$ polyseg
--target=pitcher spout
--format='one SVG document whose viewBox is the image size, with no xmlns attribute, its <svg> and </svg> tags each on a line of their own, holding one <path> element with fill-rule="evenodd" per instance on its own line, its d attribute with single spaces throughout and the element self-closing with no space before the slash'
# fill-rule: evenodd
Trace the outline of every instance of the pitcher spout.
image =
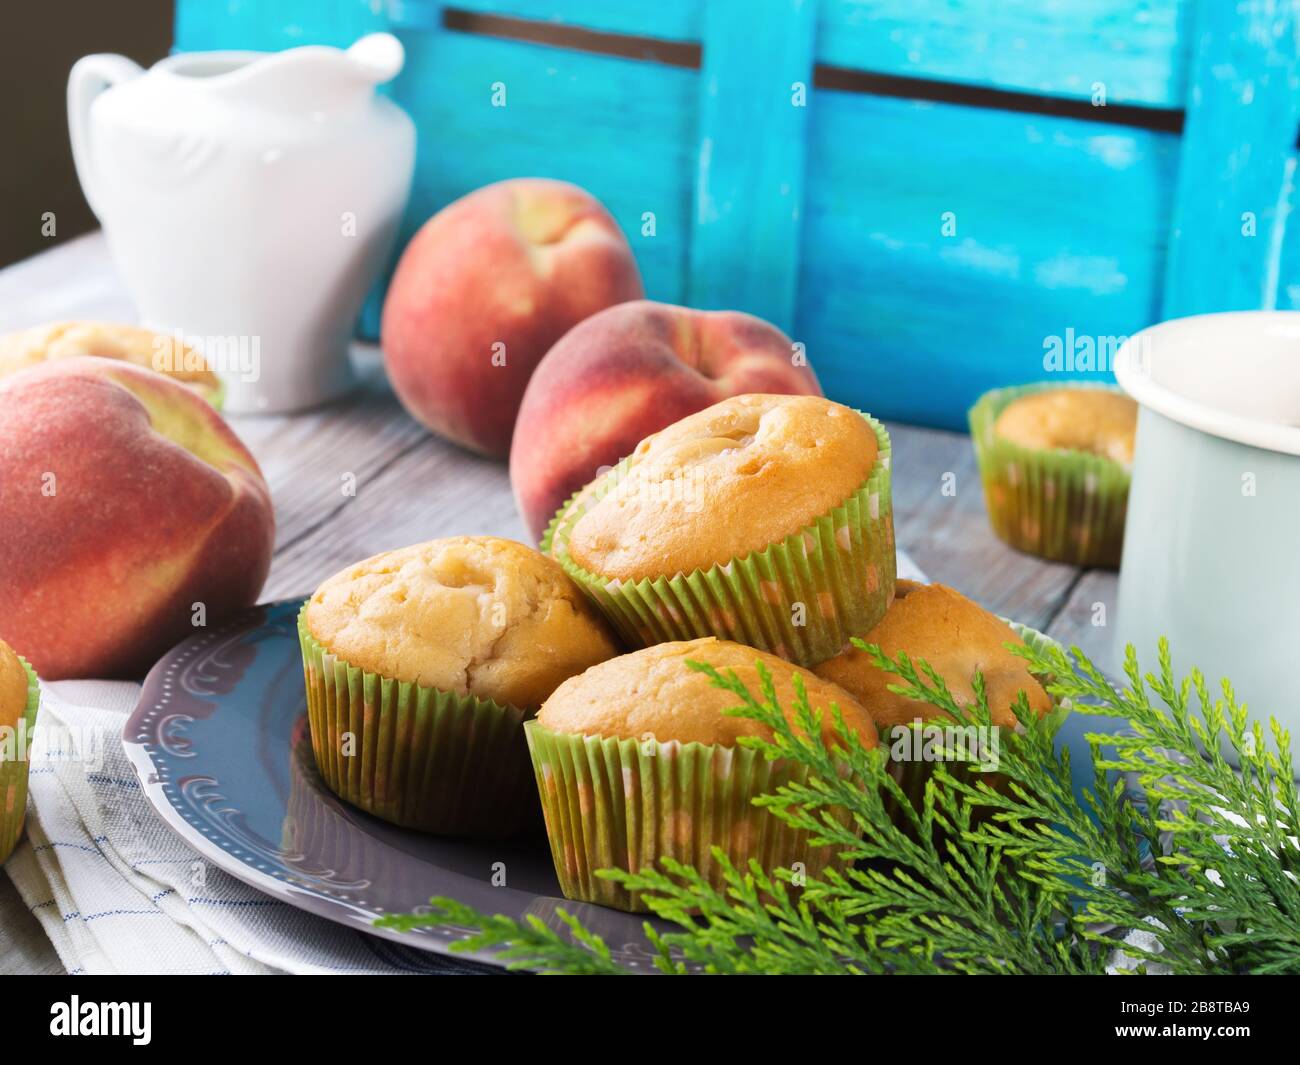
<svg viewBox="0 0 1300 1065">
<path fill-rule="evenodd" d="M 404 49 L 399 39 L 389 33 L 378 32 L 362 37 L 346 50 L 344 55 L 353 66 L 357 76 L 374 85 L 384 84 L 398 75 L 404 64 Z"/>
</svg>

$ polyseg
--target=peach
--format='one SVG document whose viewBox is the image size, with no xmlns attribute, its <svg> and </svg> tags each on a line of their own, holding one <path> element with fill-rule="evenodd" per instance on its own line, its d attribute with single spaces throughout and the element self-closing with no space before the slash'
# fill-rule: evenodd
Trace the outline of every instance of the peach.
<svg viewBox="0 0 1300 1065">
<path fill-rule="evenodd" d="M 521 407 L 510 457 L 510 476 L 517 504 L 530 533 L 538 539 L 561 504 L 594 477 L 602 466 L 612 465 L 632 451 L 641 439 L 692 413 L 741 393 L 821 394 L 816 376 L 781 330 L 752 315 L 726 311 L 709 312 L 639 300 L 610 308 L 577 325 L 552 348 L 532 376 Z"/>
<path fill-rule="evenodd" d="M 383 308 L 381 339 L 388 375 L 399 398 L 410 414 L 429 429 L 472 450 L 495 456 L 507 455 L 519 405 L 532 372 L 554 342 L 578 322 L 611 305 L 643 296 L 641 279 L 629 245 L 614 220 L 595 198 L 575 185 L 544 179 L 517 179 L 486 186 L 447 206 L 423 226 L 403 251 Z"/>
<path fill-rule="evenodd" d="M 160 374 L 117 360 L 78 355 L 23 370 L 0 381 L 0 612 L 0 634 L 46 678 L 137 676 L 172 644 L 256 601 L 269 568 L 274 540 L 274 516 L 269 490 L 254 459 L 217 412 L 196 393 Z"/>
</svg>

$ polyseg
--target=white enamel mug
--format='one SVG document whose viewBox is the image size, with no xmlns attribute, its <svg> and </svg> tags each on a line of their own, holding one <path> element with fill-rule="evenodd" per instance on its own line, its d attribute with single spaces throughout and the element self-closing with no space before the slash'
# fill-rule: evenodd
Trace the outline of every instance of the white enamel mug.
<svg viewBox="0 0 1300 1065">
<path fill-rule="evenodd" d="M 1274 717 L 1296 737 L 1300 735 L 1300 689 L 1295 678 L 1300 655 L 1300 312 L 1249 311 L 1206 315 L 1168 321 L 1133 336 L 1116 355 L 1115 372 L 1121 387 L 1140 404 L 1132 481 L 1119 583 L 1116 660 L 1127 643 L 1134 644 L 1144 668 L 1154 670 L 1159 636 L 1168 636 L 1176 674 L 1200 667 L 1216 695 L 1225 676 L 1258 720 Z"/>
</svg>

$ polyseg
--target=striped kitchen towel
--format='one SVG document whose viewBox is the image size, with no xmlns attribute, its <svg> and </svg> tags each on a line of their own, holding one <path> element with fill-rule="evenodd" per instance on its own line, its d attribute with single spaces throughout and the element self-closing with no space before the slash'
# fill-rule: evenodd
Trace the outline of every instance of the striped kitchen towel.
<svg viewBox="0 0 1300 1065">
<path fill-rule="evenodd" d="M 122 729 L 139 696 L 140 686 L 129 682 L 67 681 L 44 684 L 31 771 L 27 836 L 4 867 L 28 907 L 41 922 L 69 973 L 234 974 L 291 973 L 480 973 L 500 970 L 419 951 L 326 921 L 263 894 L 200 859 L 161 821 L 142 793 L 120 742 Z"/>
</svg>

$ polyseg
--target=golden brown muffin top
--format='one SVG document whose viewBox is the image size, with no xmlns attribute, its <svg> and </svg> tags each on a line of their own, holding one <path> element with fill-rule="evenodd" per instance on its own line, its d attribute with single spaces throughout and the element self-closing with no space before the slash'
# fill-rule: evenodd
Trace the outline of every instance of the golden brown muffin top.
<svg viewBox="0 0 1300 1065">
<path fill-rule="evenodd" d="M 1022 447 L 1039 450 L 1065 449 L 1096 454 L 1127 466 L 1132 464 L 1138 405 L 1128 396 L 1108 389 L 1076 387 L 1055 389 L 1026 394 L 1012 401 L 998 415 L 994 428 L 996 436 Z"/>
<path fill-rule="evenodd" d="M 8 644 L 0 639 L 0 727 L 14 728 L 25 713 L 28 692 L 29 680 L 27 673 L 17 655 Z"/>
<path fill-rule="evenodd" d="M 1019 691 L 1024 690 L 1031 709 L 1040 716 L 1052 708 L 1051 699 L 1020 658 L 1016 658 L 1004 645 L 1010 643 L 1024 646 L 1022 640 L 1007 624 L 948 586 L 898 581 L 895 600 L 883 619 L 861 639 L 878 645 L 891 660 L 905 651 L 914 663 L 923 658 L 942 676 L 958 705 L 969 706 L 975 702 L 971 679 L 976 671 L 983 673 L 992 724 L 1013 727 L 1018 723 L 1011 708 Z M 839 684 L 865 706 L 880 730 L 941 714 L 929 703 L 912 700 L 888 690 L 888 685 L 901 683 L 900 678 L 876 668 L 867 654 L 854 647 L 812 668 L 819 676 Z"/>
<path fill-rule="evenodd" d="M 160 372 L 197 392 L 212 403 L 220 393 L 220 382 L 201 353 L 171 336 L 124 324 L 88 321 L 63 321 L 36 326 L 0 337 L 0 378 L 33 365 L 66 357 L 87 355 L 119 360 Z"/>
<path fill-rule="evenodd" d="M 715 686 L 708 676 L 687 667 L 687 660 L 711 664 L 725 675 L 733 670 L 756 698 L 763 698 L 756 663 L 761 661 L 771 674 L 780 707 L 790 719 L 794 710 L 793 676 L 802 674 L 811 707 L 822 712 L 823 736 L 831 744 L 835 727 L 830 705 L 838 704 L 846 725 L 857 733 L 866 747 L 876 746 L 876 730 L 868 713 L 845 691 L 773 655 L 736 643 L 706 637 L 690 641 L 659 644 L 603 662 L 562 683 L 543 705 L 537 719 L 548 730 L 561 733 L 735 746 L 739 737 L 749 735 L 771 739 L 771 730 L 752 719 L 724 714 L 741 703 L 735 694 Z"/>
<path fill-rule="evenodd" d="M 378 555 L 350 567 L 326 580 L 309 601 L 305 619 L 309 632 L 330 651 L 358 668 L 394 679 L 507 703 L 528 710 L 538 707 L 563 680 L 618 653 L 618 647 L 592 607 L 555 561 L 513 540 L 464 536 L 432 541 Z"/>
<path fill-rule="evenodd" d="M 873 428 L 854 410 L 819 397 L 749 394 L 733 397 L 683 419 L 640 441 L 620 482 L 576 520 L 568 541 L 568 554 L 580 567 L 608 578 L 632 579 L 688 573 L 759 551 L 795 533 L 841 503 L 867 479 L 878 453 Z"/>
</svg>

